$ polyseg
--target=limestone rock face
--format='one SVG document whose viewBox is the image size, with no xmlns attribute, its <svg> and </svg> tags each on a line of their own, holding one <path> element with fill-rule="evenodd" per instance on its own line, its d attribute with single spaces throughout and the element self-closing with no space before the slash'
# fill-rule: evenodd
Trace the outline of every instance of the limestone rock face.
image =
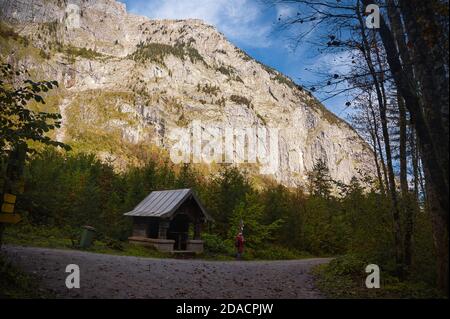
<svg viewBox="0 0 450 319">
<path fill-rule="evenodd" d="M 180 145 L 179 132 L 184 130 L 194 137 L 195 123 L 199 125 L 202 139 L 215 132 L 224 133 L 231 130 L 248 129 L 249 135 L 241 141 L 235 135 L 230 142 L 234 148 L 229 153 L 232 162 L 238 162 L 237 146 L 244 147 L 247 159 L 251 143 L 258 143 L 257 152 L 270 151 L 268 162 L 258 155 L 253 166 L 255 174 L 267 174 L 286 185 L 298 185 L 304 183 L 308 172 L 319 159 L 326 162 L 334 179 L 349 183 L 352 177 L 375 176 L 375 167 L 371 150 L 351 127 L 328 111 L 311 94 L 280 73 L 254 60 L 230 42 L 213 27 L 198 20 L 153 20 L 127 13 L 124 4 L 111 0 L 0 0 L 2 28 L 12 28 L 19 36 L 12 38 L 2 33 L 0 54 L 3 60 L 27 67 L 39 79 L 56 79 L 61 84 L 59 89 L 47 98 L 47 108 L 63 115 L 63 127 L 55 134 L 58 139 L 80 148 L 96 152 L 102 157 L 124 166 L 133 159 L 133 145 L 156 145 L 169 151 Z M 190 140 L 185 145 L 191 150 L 195 148 Z M 226 147 L 224 142 L 221 152 L 226 153 Z"/>
</svg>

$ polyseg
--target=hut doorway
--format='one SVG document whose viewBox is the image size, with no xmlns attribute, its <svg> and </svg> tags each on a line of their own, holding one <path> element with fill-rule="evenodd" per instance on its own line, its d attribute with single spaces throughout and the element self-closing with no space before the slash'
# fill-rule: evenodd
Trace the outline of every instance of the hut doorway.
<svg viewBox="0 0 450 319">
<path fill-rule="evenodd" d="M 187 250 L 187 245 L 189 230 L 189 217 L 185 214 L 178 214 L 171 220 L 170 225 L 168 231 L 168 239 L 171 239 L 175 241 L 174 246 L 174 250 Z"/>
<path fill-rule="evenodd" d="M 151 218 L 150 217 L 148 224 L 147 223 L 146 234 L 147 238 L 158 238 L 159 225 L 159 221 L 157 219 Z"/>
</svg>

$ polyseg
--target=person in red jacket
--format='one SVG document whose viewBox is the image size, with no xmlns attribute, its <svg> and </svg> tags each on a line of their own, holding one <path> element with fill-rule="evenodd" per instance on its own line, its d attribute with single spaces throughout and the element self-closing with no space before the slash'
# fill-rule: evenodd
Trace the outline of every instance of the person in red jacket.
<svg viewBox="0 0 450 319">
<path fill-rule="evenodd" d="M 245 241 L 242 232 L 239 232 L 237 236 L 236 235 L 235 244 L 237 251 L 236 257 L 239 261 L 240 260 L 243 253 L 244 247 L 244 243 Z"/>
</svg>

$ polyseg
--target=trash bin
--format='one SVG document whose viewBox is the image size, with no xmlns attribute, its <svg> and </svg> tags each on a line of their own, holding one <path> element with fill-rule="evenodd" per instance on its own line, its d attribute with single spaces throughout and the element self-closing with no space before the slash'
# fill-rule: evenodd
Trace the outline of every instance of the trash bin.
<svg viewBox="0 0 450 319">
<path fill-rule="evenodd" d="M 94 236 L 96 231 L 94 227 L 88 226 L 83 226 L 82 228 L 82 232 L 81 236 L 80 245 L 81 248 L 86 248 L 90 247 L 93 241 Z"/>
</svg>

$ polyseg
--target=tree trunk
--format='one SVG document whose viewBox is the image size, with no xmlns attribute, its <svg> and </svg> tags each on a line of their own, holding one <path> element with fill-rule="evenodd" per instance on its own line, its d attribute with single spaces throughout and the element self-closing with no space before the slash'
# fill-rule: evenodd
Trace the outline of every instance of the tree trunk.
<svg viewBox="0 0 450 319">
<path fill-rule="evenodd" d="M 0 249 L 2 248 L 3 240 L 3 235 L 5 227 L 5 224 L 4 223 L 0 223 Z"/>
<path fill-rule="evenodd" d="M 378 148 L 378 152 L 380 155 L 381 164 L 384 180 L 385 185 L 384 183 L 383 189 L 389 189 L 387 174 L 386 165 L 385 166 L 385 161 L 382 150 L 381 141 L 378 133 L 379 131 L 378 123 L 378 119 L 376 116 L 373 106 L 372 100 L 370 97 L 369 101 L 369 105 L 368 103 L 374 122 L 374 133 Z"/>
<path fill-rule="evenodd" d="M 428 34 L 442 35 L 441 30 L 433 23 L 432 9 L 430 13 L 430 2 L 435 3 L 435 1 L 425 2 L 414 0 L 400 1 L 400 8 L 405 24 L 409 42 L 415 48 L 414 53 L 411 57 L 411 62 L 418 75 L 418 79 L 411 79 L 400 62 L 398 47 L 392 32 L 381 15 L 379 33 L 383 43 L 391 73 L 398 89 L 404 99 L 419 139 L 423 168 L 426 176 L 425 183 L 428 194 L 427 199 L 434 222 L 434 237 L 440 239 L 435 241 L 436 247 L 441 256 L 438 260 L 439 281 L 438 286 L 448 288 L 448 281 L 442 282 L 443 278 L 448 278 L 448 264 L 442 256 L 443 250 L 439 241 L 442 240 L 442 227 L 446 228 L 444 233 L 448 234 L 448 212 L 449 208 L 448 197 L 449 192 L 448 181 L 448 118 L 446 123 L 444 114 L 448 114 L 448 77 L 442 78 L 442 71 L 446 68 L 438 52 L 442 49 L 435 47 L 442 44 L 439 39 L 429 42 L 425 36 L 422 22 L 424 22 Z M 419 80 L 421 84 L 420 91 L 417 91 L 411 82 L 417 83 Z M 371 0 L 363 0 L 365 5 L 370 4 Z M 423 21 L 427 19 L 432 22 Z M 432 40 L 436 38 L 432 35 Z"/>
<path fill-rule="evenodd" d="M 400 134 L 399 143 L 400 178 L 400 185 L 402 201 L 402 205 L 404 214 L 404 263 L 407 269 L 409 269 L 412 263 L 412 240 L 414 224 L 414 209 L 409 191 L 407 176 L 407 155 L 406 151 L 407 137 L 407 127 L 406 110 L 403 99 L 399 93 L 397 98 L 399 113 L 399 130 Z"/>
<path fill-rule="evenodd" d="M 420 199 L 419 194 L 420 192 L 419 187 L 420 183 L 419 168 L 419 157 L 417 145 L 416 140 L 416 136 L 414 131 L 412 127 L 410 128 L 411 132 L 409 135 L 409 142 L 411 150 L 411 158 L 413 173 L 414 195 L 416 203 L 420 203 Z"/>
<path fill-rule="evenodd" d="M 404 102 L 400 94 L 397 98 L 399 113 L 399 151 L 400 173 L 400 185 L 402 196 L 406 196 L 408 192 L 407 169 L 407 157 L 406 150 L 407 136 L 406 111 L 405 107 Z"/>
<path fill-rule="evenodd" d="M 400 61 L 396 43 L 390 29 L 382 17 L 380 17 L 380 24 L 379 33 L 383 43 L 391 73 L 398 89 L 404 99 L 419 138 L 424 168 L 428 169 L 430 176 L 429 182 L 433 184 L 432 186 L 436 193 L 436 197 L 441 207 L 436 213 L 439 213 L 444 220 L 448 229 L 448 195 L 449 191 L 446 173 L 448 169 L 448 163 L 443 163 L 448 156 L 448 149 L 447 156 L 440 158 L 435 144 L 439 143 L 445 140 L 444 144 L 448 144 L 448 133 L 442 132 L 438 137 L 431 133 L 427 120 L 421 108 L 421 102 L 418 94 L 410 84 L 411 79 L 408 78 L 408 74 L 404 70 Z M 370 0 L 363 0 L 366 5 L 370 4 Z M 445 170 L 443 166 L 447 167 Z"/>
<path fill-rule="evenodd" d="M 394 231 L 395 255 L 397 266 L 398 275 L 403 276 L 403 250 L 401 230 L 400 214 L 397 195 L 396 191 L 395 178 L 393 167 L 388 126 L 386 103 L 386 97 L 382 88 L 384 84 L 379 82 L 376 70 L 371 57 L 371 47 L 367 38 L 365 26 L 360 10 L 358 0 L 357 13 L 358 20 L 360 24 L 363 47 L 363 53 L 373 80 L 378 102 L 380 114 L 382 133 L 384 141 L 386 160 L 388 183 L 389 187 L 388 190 L 390 195 L 393 220 L 394 224 Z"/>
<path fill-rule="evenodd" d="M 437 154 L 439 162 L 444 173 L 443 177 L 447 186 L 447 196 L 448 194 L 448 165 L 449 155 L 448 114 L 449 92 L 448 63 L 445 62 L 448 57 L 448 47 L 444 57 L 443 54 L 442 42 L 448 34 L 448 28 L 439 23 L 436 12 L 442 4 L 441 1 L 431 0 L 425 2 L 417 0 L 400 0 L 400 7 L 410 42 L 412 60 L 415 66 L 417 77 L 421 90 L 422 105 L 424 114 L 429 127 L 430 133 L 435 143 L 435 151 Z"/>
<path fill-rule="evenodd" d="M 384 167 L 384 160 L 381 153 L 380 152 L 380 156 L 378 156 L 379 152 L 378 153 L 377 140 L 378 140 L 377 135 L 375 122 L 378 120 L 373 116 L 374 125 L 372 127 L 370 116 L 368 110 L 366 110 L 366 115 L 367 119 L 366 119 L 370 136 L 372 141 L 372 146 L 374 151 L 374 155 L 377 175 L 378 181 L 380 186 L 380 190 L 383 195 L 385 195 L 386 194 L 385 189 L 384 182 L 381 171 L 380 164 L 381 162 Z M 369 94 L 369 102 L 371 105 L 371 97 Z M 372 110 L 372 115 L 373 113 L 373 108 Z"/>
<path fill-rule="evenodd" d="M 429 180 L 429 173 L 426 169 L 424 170 L 427 202 L 426 206 L 432 220 L 434 245 L 436 250 L 437 270 L 437 282 L 438 288 L 445 292 L 448 296 L 449 290 L 448 282 L 449 280 L 449 234 L 441 214 L 437 213 L 439 209 L 441 209 L 434 190 L 431 186 L 432 184 Z"/>
</svg>

